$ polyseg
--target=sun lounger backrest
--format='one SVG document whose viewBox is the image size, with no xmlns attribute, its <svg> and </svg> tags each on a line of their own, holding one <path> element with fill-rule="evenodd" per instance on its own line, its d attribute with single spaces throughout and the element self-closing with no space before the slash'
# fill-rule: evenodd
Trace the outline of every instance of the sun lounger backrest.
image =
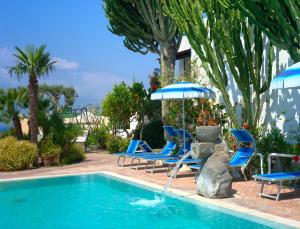
<svg viewBox="0 0 300 229">
<path fill-rule="evenodd" d="M 167 143 L 162 150 L 160 154 L 163 155 L 170 155 L 172 153 L 172 149 L 173 151 L 176 147 L 176 143 L 168 141 Z"/>
<path fill-rule="evenodd" d="M 185 138 L 188 139 L 192 139 L 192 135 L 187 131 L 182 129 L 180 129 L 176 130 L 176 131 L 179 137 L 184 138 L 184 134 L 185 136 Z"/>
<path fill-rule="evenodd" d="M 140 143 L 140 140 L 133 140 L 135 139 L 131 140 L 126 152 L 127 153 L 135 153 Z"/>
<path fill-rule="evenodd" d="M 176 156 L 181 156 L 190 151 L 191 149 L 191 142 L 185 142 L 180 148 L 177 153 Z"/>
<path fill-rule="evenodd" d="M 252 143 L 254 142 L 253 138 L 250 133 L 246 130 L 242 129 L 232 129 L 231 132 L 235 137 L 238 142 L 245 143 Z"/>
<path fill-rule="evenodd" d="M 234 154 L 229 163 L 230 166 L 240 166 L 245 165 L 252 156 L 254 152 L 254 149 L 252 148 L 239 148 L 235 154 Z"/>
<path fill-rule="evenodd" d="M 151 148 L 147 143 L 148 142 L 142 141 L 140 141 L 140 147 L 143 148 L 144 151 L 147 152 L 153 152 Z"/>
<path fill-rule="evenodd" d="M 177 133 L 174 128 L 173 126 L 163 126 L 164 129 L 169 137 L 177 137 Z"/>
</svg>

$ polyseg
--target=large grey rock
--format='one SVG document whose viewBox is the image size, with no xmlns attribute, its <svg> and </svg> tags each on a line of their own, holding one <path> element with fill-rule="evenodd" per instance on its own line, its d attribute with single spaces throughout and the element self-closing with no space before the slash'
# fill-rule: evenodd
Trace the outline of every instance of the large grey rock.
<svg viewBox="0 0 300 229">
<path fill-rule="evenodd" d="M 196 129 L 196 139 L 200 142 L 211 142 L 213 143 L 218 142 L 219 139 L 220 141 L 221 127 L 217 126 L 197 126 Z"/>
<path fill-rule="evenodd" d="M 205 197 L 210 198 L 224 198 L 229 197 L 233 194 L 232 187 L 232 177 L 229 172 L 227 165 L 222 159 L 221 157 L 217 157 L 212 155 L 206 162 L 203 167 L 198 178 L 196 186 L 197 193 Z"/>
<path fill-rule="evenodd" d="M 191 146 L 191 150 L 192 150 L 195 157 L 196 158 L 201 159 L 205 159 L 209 157 L 214 151 L 214 147 L 216 146 L 212 143 L 192 143 Z"/>
<path fill-rule="evenodd" d="M 214 149 L 215 153 L 214 151 L 214 156 L 216 157 L 220 157 L 224 163 L 228 164 L 228 163 L 230 159 L 229 149 L 227 144 L 226 142 L 222 140 L 219 144 L 215 144 Z"/>
</svg>

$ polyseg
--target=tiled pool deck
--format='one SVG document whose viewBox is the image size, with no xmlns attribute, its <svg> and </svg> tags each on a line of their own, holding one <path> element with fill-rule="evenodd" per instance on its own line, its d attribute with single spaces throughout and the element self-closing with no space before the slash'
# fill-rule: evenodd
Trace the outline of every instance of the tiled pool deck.
<svg viewBox="0 0 300 229">
<path fill-rule="evenodd" d="M 131 178 L 140 180 L 162 186 L 166 183 L 168 178 L 164 171 L 152 174 L 147 173 L 143 170 L 134 170 L 127 167 L 120 167 L 116 166 L 116 157 L 102 152 L 100 153 L 91 153 L 87 154 L 87 160 L 81 163 L 68 166 L 42 168 L 30 170 L 13 172 L 0 172 L 0 179 L 8 179 L 32 177 L 57 175 L 89 172 L 106 171 L 110 172 Z M 256 197 L 260 186 L 259 182 L 251 181 L 236 181 L 232 183 L 235 191 L 234 197 L 220 200 L 221 202 L 251 209 L 281 217 L 298 221 L 300 224 L 300 190 L 282 189 L 281 200 L 277 202 L 269 199 Z M 190 173 L 181 174 L 172 183 L 172 188 L 181 190 L 191 194 L 191 195 L 195 194 L 194 176 Z M 267 185 L 264 191 L 271 193 L 276 193 L 276 186 L 272 185 Z"/>
</svg>

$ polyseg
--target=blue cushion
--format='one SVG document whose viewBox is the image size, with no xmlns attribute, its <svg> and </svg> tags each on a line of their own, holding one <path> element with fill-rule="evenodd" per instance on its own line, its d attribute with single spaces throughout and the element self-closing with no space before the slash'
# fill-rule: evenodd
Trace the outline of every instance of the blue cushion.
<svg viewBox="0 0 300 229">
<path fill-rule="evenodd" d="M 229 163 L 229 166 L 234 167 L 239 167 L 245 165 L 247 162 L 252 156 L 254 152 L 254 149 L 252 148 L 240 148 L 234 155 L 231 159 Z"/>
<path fill-rule="evenodd" d="M 231 132 L 239 142 L 251 143 L 253 142 L 253 138 L 247 130 L 243 129 L 232 129 Z"/>
<path fill-rule="evenodd" d="M 163 127 L 166 132 L 168 136 L 173 137 L 177 137 L 177 133 L 174 128 L 173 126 L 163 126 Z"/>
</svg>

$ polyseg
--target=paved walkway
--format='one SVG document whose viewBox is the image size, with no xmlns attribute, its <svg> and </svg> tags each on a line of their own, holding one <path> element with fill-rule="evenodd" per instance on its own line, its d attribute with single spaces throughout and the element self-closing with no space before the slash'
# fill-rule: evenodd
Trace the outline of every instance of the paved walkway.
<svg viewBox="0 0 300 229">
<path fill-rule="evenodd" d="M 101 171 L 110 171 L 125 176 L 127 176 L 160 185 L 164 185 L 168 179 L 164 171 L 152 174 L 146 172 L 142 170 L 134 170 L 127 167 L 120 167 L 116 166 L 116 157 L 102 152 L 100 153 L 91 153 L 87 154 L 87 159 L 81 163 L 67 166 L 42 168 L 30 170 L 13 172 L 0 172 L 0 179 L 18 178 L 39 176 L 54 175 L 68 174 Z M 245 181 L 233 182 L 233 188 L 235 191 L 234 197 L 221 200 L 225 202 L 271 214 L 294 220 L 300 221 L 300 190 L 292 190 L 285 187 L 282 191 L 281 200 L 277 202 L 269 199 L 256 197 L 260 186 L 259 182 L 251 181 L 245 182 Z M 180 189 L 191 193 L 195 193 L 195 186 L 193 176 L 191 173 L 182 173 L 178 178 L 173 181 L 172 188 Z M 276 193 L 276 185 L 267 185 L 265 188 L 266 192 L 272 193 Z"/>
</svg>

